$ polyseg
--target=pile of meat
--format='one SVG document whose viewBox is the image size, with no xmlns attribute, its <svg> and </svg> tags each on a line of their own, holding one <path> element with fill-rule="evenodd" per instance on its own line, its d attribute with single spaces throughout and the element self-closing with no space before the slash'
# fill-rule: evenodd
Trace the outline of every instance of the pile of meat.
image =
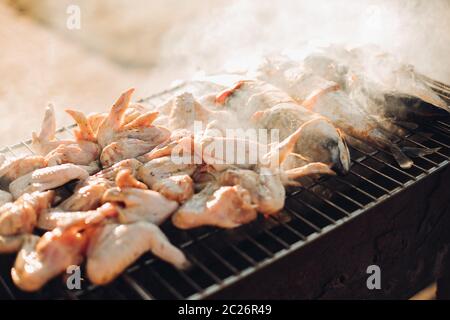
<svg viewBox="0 0 450 320">
<path fill-rule="evenodd" d="M 173 246 L 158 226 L 169 219 L 177 228 L 186 229 L 209 225 L 222 228 L 233 228 L 252 221 L 259 215 L 276 215 L 284 206 L 286 186 L 300 186 L 305 177 L 313 179 L 321 175 L 346 174 L 351 165 L 347 143 L 391 150 L 399 165 L 406 170 L 414 164 L 410 157 L 426 155 L 436 150 L 397 145 L 394 141 L 406 133 L 404 128 L 412 128 L 414 116 L 431 117 L 448 112 L 448 106 L 417 76 L 412 68 L 392 63 L 393 58 L 374 49 L 360 48 L 349 50 L 331 48 L 298 61 L 282 56 L 265 60 L 258 69 L 247 73 L 216 76 L 195 81 L 195 86 L 187 84 L 184 93 L 175 96 L 159 107 L 131 101 L 133 89 L 123 93 L 108 113 L 85 114 L 72 110 L 66 111 L 77 123 L 73 140 L 58 140 L 55 135 L 56 130 L 54 110 L 51 106 L 47 108 L 40 132 L 32 137 L 32 147 L 36 155 L 3 160 L 0 169 L 0 253 L 18 253 L 11 274 L 14 283 L 23 290 L 35 291 L 72 265 L 79 265 L 86 261 L 86 274 L 92 283 L 102 285 L 112 281 L 141 255 L 148 251 L 178 268 L 187 268 L 189 263 L 182 251 Z M 276 129 L 280 139 L 275 142 L 226 135 L 227 129 Z M 246 160 L 251 146 L 261 150 L 252 161 L 229 161 L 225 158 L 229 151 L 243 152 Z M 224 146 L 225 152 L 219 152 L 217 146 Z M 194 126 L 199 123 L 203 126 L 199 131 Z"/>
</svg>

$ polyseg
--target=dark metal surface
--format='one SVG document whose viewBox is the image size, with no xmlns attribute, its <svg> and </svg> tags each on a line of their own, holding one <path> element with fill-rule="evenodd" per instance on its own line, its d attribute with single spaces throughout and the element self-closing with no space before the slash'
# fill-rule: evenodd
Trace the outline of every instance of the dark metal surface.
<svg viewBox="0 0 450 320">
<path fill-rule="evenodd" d="M 15 288 L 10 277 L 10 269 L 14 261 L 14 256 L 0 256 L 0 298 L 9 299 L 204 299 L 239 281 L 244 281 L 249 276 L 321 238 L 326 237 L 328 233 L 415 184 L 434 172 L 448 166 L 450 159 L 450 118 L 421 125 L 418 129 L 410 131 L 402 141 L 404 145 L 433 148 L 440 147 L 439 151 L 431 155 L 415 158 L 413 168 L 406 170 L 399 168 L 391 154 L 385 150 L 375 149 L 370 152 L 353 148 L 351 150 L 353 164 L 348 176 L 325 178 L 306 188 L 299 188 L 291 192 L 287 198 L 285 209 L 280 215 L 267 218 L 260 217 L 257 221 L 233 230 L 222 230 L 214 228 L 202 228 L 187 231 L 177 230 L 169 223 L 163 224 L 162 229 L 174 244 L 181 248 L 192 263 L 192 268 L 186 271 L 179 271 L 147 253 L 113 283 L 104 287 L 98 287 L 90 284 L 87 279 L 83 281 L 83 290 L 70 291 L 65 289 L 62 277 L 55 279 L 39 292 L 32 294 L 25 293 Z M 23 142 L 0 151 L 8 156 L 15 156 L 33 153 L 28 142 Z M 151 97 L 147 102 L 158 104 L 165 101 L 183 86 L 179 87 Z M 434 88 L 449 102 L 448 86 L 434 82 Z M 59 130 L 58 137 L 63 138 L 71 135 L 71 126 Z M 282 281 L 282 275 L 273 275 Z"/>
</svg>

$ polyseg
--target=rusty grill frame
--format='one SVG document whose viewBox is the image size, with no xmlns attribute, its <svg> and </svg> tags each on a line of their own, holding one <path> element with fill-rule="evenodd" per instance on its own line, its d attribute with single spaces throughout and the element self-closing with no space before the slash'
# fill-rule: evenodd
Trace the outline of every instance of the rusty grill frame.
<svg viewBox="0 0 450 320">
<path fill-rule="evenodd" d="M 174 244 L 181 248 L 193 265 L 190 270 L 180 271 L 148 254 L 143 256 L 113 283 L 107 286 L 101 287 L 90 284 L 88 280 L 83 281 L 83 290 L 70 291 L 65 289 L 60 277 L 53 280 L 40 291 L 32 294 L 22 292 L 13 285 L 9 272 L 14 260 L 14 255 L 0 256 L 0 299 L 142 299 L 146 300 L 159 299 L 204 299 L 239 281 L 244 281 L 246 277 L 320 238 L 342 225 L 420 181 L 432 173 L 449 165 L 450 159 L 450 117 L 421 125 L 417 130 L 412 130 L 402 139 L 404 144 L 417 147 L 442 148 L 434 154 L 416 158 L 411 169 L 405 170 L 397 167 L 391 153 L 375 147 L 371 152 L 351 147 L 352 167 L 348 175 L 322 178 L 307 187 L 297 188 L 288 194 L 285 208 L 280 215 L 267 218 L 259 217 L 257 221 L 232 230 L 224 230 L 206 227 L 184 231 L 175 229 L 168 221 L 161 227 Z M 0 150 L 5 156 L 17 156 L 33 153 L 28 140 Z M 184 88 L 185 82 L 171 89 L 151 96 L 141 101 L 153 104 L 160 104 Z M 444 100 L 450 104 L 450 87 L 439 82 L 423 77 Z M 67 126 L 58 130 L 58 138 L 70 137 L 73 126 Z"/>
</svg>

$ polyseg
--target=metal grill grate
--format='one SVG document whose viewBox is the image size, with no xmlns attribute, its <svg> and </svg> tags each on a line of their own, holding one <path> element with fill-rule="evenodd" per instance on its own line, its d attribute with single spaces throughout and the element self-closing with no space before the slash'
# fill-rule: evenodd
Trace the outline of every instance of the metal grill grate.
<svg viewBox="0 0 450 320">
<path fill-rule="evenodd" d="M 399 168 L 391 154 L 385 150 L 375 149 L 371 151 L 351 148 L 353 165 L 349 174 L 343 177 L 323 178 L 310 186 L 293 190 L 286 199 L 286 207 L 280 215 L 267 218 L 260 217 L 257 221 L 233 230 L 223 230 L 207 227 L 185 231 L 176 229 L 168 222 L 161 227 L 172 242 L 183 250 L 192 264 L 192 268 L 186 271 L 179 271 L 149 254 L 146 254 L 113 283 L 104 287 L 97 287 L 84 280 L 82 290 L 76 291 L 66 290 L 60 277 L 52 281 L 40 292 L 33 294 L 27 294 L 14 287 L 9 275 L 15 256 L 0 256 L 0 298 L 11 299 L 203 299 L 240 280 L 281 258 L 288 255 L 329 232 L 335 228 L 424 178 L 431 173 L 448 165 L 450 158 L 450 118 L 421 125 L 417 130 L 411 130 L 403 140 L 404 145 L 433 148 L 440 147 L 439 151 L 434 154 L 416 158 L 413 167 L 407 170 Z M 174 94 L 186 89 L 186 84 L 181 84 L 173 89 L 150 97 L 144 101 L 156 105 L 168 100 Z M 28 141 L 0 150 L 5 156 L 18 156 L 32 153 Z M 450 88 L 443 84 L 429 80 L 434 89 L 448 102 L 450 101 Z M 72 127 L 65 127 L 58 131 L 58 138 L 70 137 Z"/>
</svg>

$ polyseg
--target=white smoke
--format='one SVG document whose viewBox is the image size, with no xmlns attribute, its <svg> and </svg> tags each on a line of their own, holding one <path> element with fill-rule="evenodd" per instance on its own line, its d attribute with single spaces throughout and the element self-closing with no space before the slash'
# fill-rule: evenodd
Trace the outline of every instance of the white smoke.
<svg viewBox="0 0 450 320">
<path fill-rule="evenodd" d="M 263 54 L 283 51 L 287 52 L 298 51 L 305 53 L 312 48 L 333 43 L 338 43 L 353 46 L 372 43 L 396 55 L 405 62 L 415 65 L 419 71 L 445 82 L 450 83 L 450 64 L 448 57 L 450 50 L 450 0 L 337 0 L 333 1 L 317 0 L 285 0 L 275 1 L 265 0 L 257 1 L 235 0 L 226 7 L 217 9 L 189 24 L 175 27 L 168 36 L 164 37 L 162 56 L 165 63 L 173 63 L 188 66 L 193 70 L 219 71 L 228 67 L 235 68 L 251 66 Z"/>
<path fill-rule="evenodd" d="M 229 67 L 248 66 L 255 62 L 255 58 L 267 52 L 298 51 L 332 43 L 339 43 L 353 46 L 361 44 L 373 43 L 397 55 L 406 62 L 414 65 L 421 71 L 442 81 L 450 82 L 450 64 L 447 57 L 450 52 L 450 1 L 446 0 L 270 0 L 192 0 L 188 1 L 164 0 L 43 0 L 38 2 L 31 0 L 9 0 L 44 22 L 64 32 L 67 6 L 73 4 L 80 6 L 83 20 L 82 31 L 68 34 L 91 48 L 103 52 L 121 63 L 137 66 L 151 66 L 161 72 L 170 73 L 174 78 L 184 77 L 198 70 L 213 72 Z"/>
<path fill-rule="evenodd" d="M 2 4 L 11 3 L 48 27 L 33 32 L 32 21 L 3 19 L 4 27 L 0 29 L 0 37 L 4 46 L 0 68 L 4 73 L 5 82 L 0 98 L 0 114 L 3 118 L 1 134 L 4 141 L 15 142 L 19 131 L 21 138 L 29 137 L 30 128 L 37 129 L 46 101 L 54 101 L 58 108 L 58 124 L 66 124 L 70 120 L 61 110 L 67 106 L 88 111 L 106 110 L 120 91 L 132 87 L 137 87 L 136 96 L 145 96 L 167 87 L 173 80 L 191 78 L 197 72 L 214 73 L 229 70 L 252 68 L 263 54 L 287 52 L 293 55 L 304 55 L 316 47 L 336 43 L 352 46 L 373 43 L 396 55 L 406 63 L 414 65 L 418 71 L 443 82 L 450 83 L 450 1 L 446 0 L 255 0 L 192 0 L 188 1 L 164 0 L 26 0 L 0 0 Z M 76 31 L 66 30 L 67 5 L 79 5 L 81 10 L 82 28 Z M 83 57 L 84 61 L 74 61 L 75 57 Z M 112 64 L 105 56 L 120 64 Z M 16 122 L 10 110 L 15 110 Z M 26 117 L 33 113 L 36 117 Z"/>
</svg>

